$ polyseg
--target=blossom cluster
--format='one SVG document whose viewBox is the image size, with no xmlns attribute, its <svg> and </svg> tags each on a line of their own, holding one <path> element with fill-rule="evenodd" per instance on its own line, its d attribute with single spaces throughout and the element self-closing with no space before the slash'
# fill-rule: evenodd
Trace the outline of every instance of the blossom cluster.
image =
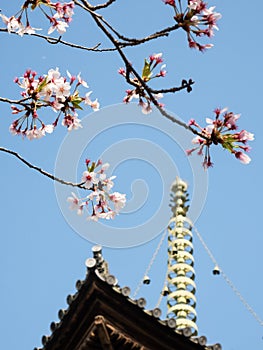
<svg viewBox="0 0 263 350">
<path fill-rule="evenodd" d="M 226 149 L 244 164 L 248 164 L 251 160 L 249 156 L 245 153 L 250 151 L 251 148 L 247 145 L 247 142 L 254 140 L 254 135 L 246 130 L 237 131 L 238 128 L 236 122 L 240 118 L 240 114 L 235 114 L 232 112 L 228 112 L 227 108 L 220 109 L 218 108 L 214 111 L 215 115 L 215 119 L 206 118 L 207 126 L 203 128 L 192 118 L 189 122 L 189 126 L 197 128 L 200 132 L 200 136 L 196 136 L 191 142 L 197 146 L 185 152 L 190 156 L 192 152 L 197 151 L 199 155 L 203 155 L 203 151 L 205 150 L 203 165 L 205 169 L 209 167 L 213 166 L 210 155 L 210 148 L 212 144 L 216 145 L 221 144 L 224 149 Z"/>
<path fill-rule="evenodd" d="M 162 54 L 163 53 L 154 54 L 149 56 L 149 60 L 145 59 L 144 65 L 141 77 L 143 81 L 147 82 L 155 78 L 164 77 L 166 76 L 166 71 L 165 69 L 166 65 L 164 64 L 159 68 L 158 66 L 163 63 Z M 137 86 L 133 89 L 126 90 L 126 95 L 123 100 L 123 102 L 128 103 L 134 98 L 139 100 L 138 106 L 142 107 L 142 111 L 144 114 L 148 114 L 152 112 L 151 101 L 150 97 L 148 96 L 143 87 L 136 77 L 129 79 L 132 84 Z M 118 73 L 127 78 L 127 74 L 124 68 L 119 68 Z M 164 96 L 160 93 L 152 95 L 158 100 Z M 153 72 L 158 67 L 158 71 L 155 73 Z M 159 103 L 162 108 L 163 104 Z"/>
<path fill-rule="evenodd" d="M 56 30 L 61 35 L 65 33 L 68 25 L 72 20 L 74 5 L 73 1 L 67 3 L 63 3 L 59 2 L 54 3 L 49 0 L 28 0 L 23 3 L 21 10 L 17 14 L 10 17 L 0 14 L 0 16 L 7 28 L 8 32 L 15 32 L 21 36 L 25 34 L 34 34 L 38 30 L 42 30 L 39 28 L 34 28 L 30 25 L 28 11 L 28 7 L 30 6 L 32 11 L 33 10 L 38 7 L 39 7 L 41 11 L 49 21 L 51 25 L 48 31 L 48 35 L 49 34 Z M 49 9 L 49 13 L 45 10 L 44 6 Z M 23 17 L 25 17 L 25 23 L 23 23 Z"/>
<path fill-rule="evenodd" d="M 202 0 L 188 0 L 187 8 L 183 10 L 181 5 L 181 1 L 178 1 L 179 4 L 177 5 L 175 0 L 162 0 L 164 3 L 173 7 L 175 14 L 174 18 L 178 25 L 186 31 L 188 43 L 190 48 L 194 48 L 200 50 L 198 51 L 203 51 L 209 48 L 213 47 L 213 44 L 206 44 L 204 45 L 197 42 L 196 37 L 201 37 L 205 36 L 210 37 L 214 36 L 214 29 L 218 30 L 217 21 L 222 17 L 220 13 L 215 12 L 215 6 L 210 7 L 208 8 L 206 3 Z"/>
<path fill-rule="evenodd" d="M 86 162 L 87 170 L 83 172 L 82 179 L 82 184 L 84 188 L 92 192 L 84 198 L 80 198 L 74 193 L 72 193 L 72 197 L 68 197 L 68 202 L 70 202 L 70 210 L 76 210 L 78 215 L 82 215 L 85 207 L 87 210 L 88 215 L 87 220 L 98 221 L 98 219 L 113 219 L 125 205 L 126 201 L 126 195 L 118 192 L 110 192 L 114 185 L 113 180 L 117 177 L 115 176 L 107 177 L 106 171 L 109 167 L 109 163 L 102 163 L 101 159 L 95 163 L 87 159 Z"/>
<path fill-rule="evenodd" d="M 91 101 L 90 97 L 91 91 L 87 92 L 84 97 L 81 97 L 78 88 L 81 86 L 88 88 L 87 83 L 81 77 L 79 73 L 76 77 L 67 72 L 67 77 L 61 76 L 58 68 L 48 70 L 47 75 L 37 77 L 37 73 L 31 70 L 27 70 L 21 78 L 15 78 L 14 81 L 23 91 L 21 92 L 22 100 L 18 101 L 19 107 L 12 105 L 12 114 L 23 114 L 11 124 L 10 131 L 12 134 L 26 136 L 29 140 L 41 138 L 47 133 L 52 133 L 58 122 L 61 116 L 63 116 L 62 125 L 67 127 L 68 131 L 82 127 L 76 110 L 82 109 L 81 104 L 83 103 L 90 106 L 95 111 L 99 109 L 99 104 L 97 100 Z M 57 115 L 53 123 L 46 125 L 39 116 L 39 109 L 50 107 Z M 73 89 L 73 83 L 75 86 Z"/>
</svg>

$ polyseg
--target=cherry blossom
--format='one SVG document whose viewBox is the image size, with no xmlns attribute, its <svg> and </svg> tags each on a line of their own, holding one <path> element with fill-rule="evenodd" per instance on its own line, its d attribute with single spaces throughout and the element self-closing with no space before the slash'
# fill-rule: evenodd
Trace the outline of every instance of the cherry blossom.
<svg viewBox="0 0 263 350">
<path fill-rule="evenodd" d="M 78 89 L 82 87 L 87 89 L 88 85 L 79 74 L 76 79 L 67 71 L 67 77 L 62 77 L 59 68 L 53 69 L 52 67 L 45 76 L 37 76 L 36 72 L 31 70 L 27 70 L 22 77 L 13 80 L 22 90 L 21 95 L 23 98 L 20 109 L 12 104 L 12 114 L 23 115 L 11 124 L 10 131 L 13 135 L 19 135 L 26 136 L 31 140 L 40 138 L 48 133 L 52 133 L 57 125 L 60 118 L 62 118 L 62 125 L 67 127 L 68 131 L 76 130 L 82 127 L 81 122 L 75 110 L 82 109 L 81 104 L 83 103 L 90 106 L 94 110 L 99 110 L 99 100 L 92 101 L 88 98 L 91 92 L 86 93 L 85 97 L 82 97 Z M 45 124 L 39 115 L 40 110 L 45 107 L 50 107 L 57 115 L 53 123 Z M 71 86 L 75 83 L 75 87 Z"/>
<path fill-rule="evenodd" d="M 114 203 L 115 211 L 118 212 L 125 206 L 126 200 L 126 196 L 125 194 L 121 194 L 118 192 L 114 192 L 109 196 L 110 200 Z"/>
<path fill-rule="evenodd" d="M 56 18 L 61 18 L 65 20 L 66 22 L 70 22 L 72 19 L 73 14 L 74 14 L 73 10 L 74 6 L 74 2 L 72 0 L 71 2 L 63 4 L 58 2 L 58 3 L 55 4 L 55 8 L 57 12 L 54 16 Z"/>
<path fill-rule="evenodd" d="M 177 23 L 179 27 L 186 31 L 187 35 L 188 44 L 190 48 L 195 48 L 202 52 L 209 48 L 213 47 L 213 44 L 201 44 L 195 39 L 198 37 L 202 37 L 206 36 L 210 38 L 210 37 L 214 36 L 214 30 L 218 30 L 217 21 L 222 17 L 220 13 L 215 12 L 215 6 L 208 8 L 206 3 L 202 0 L 189 0 L 186 9 L 182 11 L 181 1 L 178 0 L 178 5 L 176 5 L 176 1 L 170 0 L 163 0 L 164 3 L 170 5 L 174 10 L 174 19 Z"/>
<path fill-rule="evenodd" d="M 84 214 L 83 213 L 83 208 L 84 204 L 81 201 L 76 195 L 76 194 L 72 192 L 72 197 L 68 197 L 67 200 L 67 201 L 71 203 L 70 208 L 72 210 L 77 210 L 77 214 L 80 215 Z"/>
<path fill-rule="evenodd" d="M 69 82 L 65 82 L 64 78 L 62 77 L 58 79 L 57 78 L 53 86 L 53 92 L 54 92 L 56 96 L 56 100 L 61 100 L 59 101 L 64 102 L 69 95 L 70 97 L 70 92 L 71 86 Z"/>
<path fill-rule="evenodd" d="M 241 131 L 237 134 L 238 138 L 239 141 L 245 143 L 248 141 L 250 141 L 254 140 L 254 135 L 252 133 L 245 131 L 247 130 L 243 130 Z"/>
<path fill-rule="evenodd" d="M 89 88 L 89 87 L 86 81 L 82 79 L 81 74 L 80 76 L 80 72 L 77 76 L 78 81 L 78 85 L 81 85 L 85 87 L 85 88 Z M 71 80 L 72 78 L 70 74 Z M 91 91 L 90 93 L 92 93 Z"/>
<path fill-rule="evenodd" d="M 76 194 L 72 193 L 72 197 L 68 197 L 68 202 L 70 202 L 70 210 L 76 210 L 80 216 L 83 212 L 84 206 L 87 210 L 88 215 L 87 219 L 93 221 L 97 221 L 100 219 L 114 219 L 115 217 L 126 204 L 126 195 L 118 192 L 109 193 L 114 184 L 112 180 L 116 178 L 116 176 L 107 177 L 106 172 L 110 166 L 108 162 L 103 164 L 101 160 L 95 162 L 91 162 L 88 158 L 86 161 L 87 170 L 83 172 L 82 176 L 81 183 L 85 189 L 91 192 L 84 198 L 79 198 Z"/>
<path fill-rule="evenodd" d="M 106 186 L 107 191 L 111 190 L 114 185 L 114 182 L 111 180 L 113 180 L 117 177 L 116 176 L 112 176 L 108 178 L 104 178 L 103 181 Z"/>
<path fill-rule="evenodd" d="M 52 24 L 53 25 L 49 28 L 48 33 L 49 34 L 53 33 L 56 29 L 58 32 L 58 33 L 62 35 L 63 34 L 66 32 L 66 28 L 68 28 L 68 24 L 65 22 L 60 21 L 55 19 L 56 18 L 51 18 L 50 20 Z"/>
<path fill-rule="evenodd" d="M 94 111 L 98 111 L 100 106 L 100 105 L 97 99 L 96 99 L 93 101 L 91 101 L 90 97 L 89 97 L 92 92 L 91 90 L 90 92 L 86 93 L 84 100 L 84 102 L 85 104 L 90 106 Z"/>
<path fill-rule="evenodd" d="M 41 30 L 41 28 L 34 28 L 29 25 L 25 26 L 27 27 L 21 26 L 20 28 L 17 32 L 18 35 L 23 36 L 25 34 L 29 34 L 29 35 L 33 34 L 37 31 Z"/>
<path fill-rule="evenodd" d="M 250 147 L 246 145 L 248 141 L 254 140 L 254 135 L 246 130 L 242 130 L 239 132 L 234 132 L 238 129 L 236 122 L 240 117 L 240 114 L 235 114 L 232 112 L 228 112 L 226 108 L 220 109 L 218 108 L 214 111 L 215 115 L 215 119 L 206 118 L 207 126 L 203 128 L 193 119 L 190 119 L 189 124 L 190 127 L 196 127 L 199 131 L 199 135 L 193 138 L 192 143 L 197 146 L 186 151 L 187 155 L 191 155 L 195 151 L 204 156 L 203 165 L 205 169 L 209 167 L 213 166 L 210 155 L 210 148 L 213 144 L 216 145 L 220 144 L 225 149 L 231 153 L 244 164 L 248 164 L 251 160 L 249 156 L 245 152 L 250 152 Z"/>
<path fill-rule="evenodd" d="M 50 35 L 53 31 L 57 30 L 59 34 L 63 35 L 66 31 L 69 26 L 68 24 L 72 21 L 72 17 L 74 13 L 74 2 L 64 3 L 58 2 L 54 3 L 49 0 L 45 1 L 37 1 L 39 0 L 31 1 L 26 0 L 21 8 L 15 16 L 8 17 L 2 14 L 0 16 L 7 28 L 8 32 L 15 32 L 21 36 L 25 34 L 34 34 L 36 30 L 42 30 L 37 28 L 34 28 L 30 25 L 28 8 L 31 7 L 31 10 L 36 10 L 34 9 L 39 8 L 41 13 L 44 14 L 51 24 L 51 26 L 48 31 Z M 45 10 L 47 9 L 50 11 L 51 15 Z M 23 18 L 25 18 L 25 24 L 23 24 Z"/>
<path fill-rule="evenodd" d="M 36 125 L 35 127 L 34 125 L 33 128 L 29 130 L 28 129 L 25 133 L 26 136 L 29 140 L 38 139 L 44 136 L 45 132 L 44 134 L 44 129 L 42 128 L 37 129 Z"/>
<path fill-rule="evenodd" d="M 172 6 L 175 6 L 175 0 L 162 0 L 164 3 Z"/>
<path fill-rule="evenodd" d="M 15 18 L 14 16 L 8 17 L 2 14 L 0 14 L 0 18 L 1 17 L 4 24 L 6 25 L 8 32 L 17 31 L 18 31 L 24 28 L 22 24 L 19 19 Z"/>
<path fill-rule="evenodd" d="M 246 154 L 242 152 L 238 151 L 239 152 L 234 152 L 235 157 L 241 161 L 241 163 L 245 164 L 249 164 L 251 160 L 251 158 Z"/>
<path fill-rule="evenodd" d="M 97 178 L 97 173 L 96 173 L 92 171 L 85 171 L 82 176 L 82 180 L 81 180 L 84 184 L 85 188 L 90 189 L 94 187 L 94 185 L 97 185 L 99 181 L 99 178 Z"/>
<path fill-rule="evenodd" d="M 75 130 L 82 128 L 81 122 L 80 119 L 77 118 L 77 114 L 75 112 L 75 115 L 71 115 L 69 114 L 64 117 L 62 121 L 62 125 L 67 127 L 68 131 Z"/>
<path fill-rule="evenodd" d="M 126 90 L 126 95 L 123 99 L 123 102 L 127 103 L 131 102 L 133 98 L 137 99 L 139 100 L 138 104 L 142 109 L 142 114 L 148 114 L 152 112 L 151 99 L 145 91 L 143 87 L 135 76 L 131 81 L 137 87 L 132 90 L 130 89 Z M 157 66 L 163 62 L 162 53 L 156 53 L 158 54 L 153 54 L 149 56 L 149 60 L 145 59 L 141 77 L 143 81 L 148 82 L 153 79 L 166 76 L 166 71 L 163 69 L 167 66 L 163 64 L 157 73 L 153 73 Z M 124 68 L 119 68 L 118 73 L 126 78 L 126 73 Z M 159 93 L 160 94 L 152 94 L 157 100 L 163 97 L 163 95 Z M 160 106 L 163 106 L 163 104 L 159 103 Z"/>
</svg>

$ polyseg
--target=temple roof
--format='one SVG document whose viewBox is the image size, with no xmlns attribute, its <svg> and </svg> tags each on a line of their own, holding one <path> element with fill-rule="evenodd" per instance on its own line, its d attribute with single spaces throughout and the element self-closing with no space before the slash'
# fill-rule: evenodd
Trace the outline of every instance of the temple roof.
<svg viewBox="0 0 263 350">
<path fill-rule="evenodd" d="M 221 350 L 221 344 L 206 346 L 206 337 L 190 337 L 191 333 L 187 328 L 181 331 L 175 330 L 176 320 L 172 318 L 164 320 L 160 319 L 161 309 L 145 310 L 146 300 L 142 298 L 134 300 L 129 297 L 130 288 L 118 286 L 116 277 L 109 274 L 99 259 L 91 258 L 86 260 L 87 274 L 85 280 L 76 282 L 76 293 L 67 297 L 68 309 L 58 311 L 59 322 L 52 322 L 50 326 L 51 334 L 42 338 L 43 347 L 33 349 L 37 350 L 140 350 L 202 350 L 206 349 Z"/>
</svg>

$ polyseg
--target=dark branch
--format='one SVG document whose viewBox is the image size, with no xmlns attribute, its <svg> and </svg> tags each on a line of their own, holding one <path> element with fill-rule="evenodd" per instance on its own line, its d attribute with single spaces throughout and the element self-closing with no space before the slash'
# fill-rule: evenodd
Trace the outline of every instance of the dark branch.
<svg viewBox="0 0 263 350">
<path fill-rule="evenodd" d="M 123 61 L 126 67 L 126 70 L 128 73 L 126 77 L 126 80 L 133 85 L 137 86 L 141 86 L 147 93 L 151 101 L 159 111 L 162 115 L 171 121 L 181 126 L 204 139 L 206 137 L 200 133 L 184 122 L 178 119 L 171 115 L 162 108 L 159 104 L 153 93 L 150 88 L 133 67 L 128 60 L 126 56 L 121 48 L 119 43 L 105 27 L 102 23 L 101 19 L 94 13 L 90 11 L 91 15 L 98 26 L 104 33 L 112 43 L 115 47 Z M 136 84 L 129 79 L 129 72 L 133 74 L 137 80 L 138 83 Z"/>
<path fill-rule="evenodd" d="M 65 185 L 76 187 L 83 189 L 85 189 L 85 187 L 83 185 L 83 183 L 74 183 L 60 179 L 51 174 L 32 164 L 26 160 L 16 152 L 13 151 L 2 147 L 0 147 L 0 151 L 13 155 L 30 168 L 35 170 L 54 181 L 58 182 Z"/>
<path fill-rule="evenodd" d="M 98 49 L 98 47 L 102 44 L 100 43 L 99 43 L 92 47 L 88 47 L 80 45 L 65 41 L 61 39 L 61 36 L 58 38 L 51 37 L 36 33 L 30 34 L 26 33 L 23 35 L 27 35 L 36 37 L 44 39 L 50 44 L 62 44 L 66 46 L 83 50 L 97 52 L 101 52 L 116 51 L 116 48 L 106 48 Z M 5 28 L 0 28 L 0 32 L 7 32 L 9 31 Z M 20 35 L 15 32 L 9 32 L 9 34 L 11 34 Z"/>
<path fill-rule="evenodd" d="M 191 92 L 192 90 L 191 84 L 192 86 L 194 83 L 195 82 L 190 79 L 188 82 L 186 80 L 182 80 L 181 86 L 177 87 L 169 88 L 165 89 L 161 89 L 157 90 L 150 88 L 150 91 L 155 94 L 162 93 L 174 93 L 185 89 L 188 91 L 186 92 Z"/>
<path fill-rule="evenodd" d="M 13 100 L 6 98 L 0 97 L 0 102 L 3 102 L 11 104 L 16 104 L 21 105 L 25 107 L 29 105 L 27 103 L 23 103 L 30 99 L 32 98 L 30 97 L 29 97 L 19 100 Z"/>
<path fill-rule="evenodd" d="M 100 15 L 95 12 L 97 8 L 96 6 L 94 7 L 90 5 L 87 1 L 83 0 L 81 3 L 76 0 L 75 4 L 79 6 L 83 9 L 87 11 L 93 16 L 95 16 L 101 20 L 118 38 L 119 39 L 123 40 L 123 42 L 120 42 L 119 45 L 120 47 L 133 46 L 139 45 L 149 41 L 152 40 L 159 38 L 159 37 L 168 36 L 170 32 L 174 31 L 180 28 L 178 24 L 168 27 L 142 38 L 129 38 L 121 34 L 110 24 Z"/>
<path fill-rule="evenodd" d="M 92 10 L 95 11 L 100 9 L 105 8 L 109 6 L 117 0 L 109 0 L 103 4 L 100 4 L 92 7 Z"/>
</svg>

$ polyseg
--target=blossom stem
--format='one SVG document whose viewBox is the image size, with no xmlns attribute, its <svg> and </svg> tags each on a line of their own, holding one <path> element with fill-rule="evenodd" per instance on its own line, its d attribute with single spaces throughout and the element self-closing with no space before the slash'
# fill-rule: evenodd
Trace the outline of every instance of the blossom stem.
<svg viewBox="0 0 263 350">
<path fill-rule="evenodd" d="M 84 183 L 75 183 L 67 181 L 64 180 L 59 178 L 36 166 L 26 160 L 20 155 L 16 152 L 3 147 L 0 147 L 0 151 L 3 152 L 13 155 L 30 168 L 35 170 L 54 181 L 58 182 L 62 184 L 74 187 L 77 187 L 83 189 L 87 189 L 84 187 Z"/>
</svg>

